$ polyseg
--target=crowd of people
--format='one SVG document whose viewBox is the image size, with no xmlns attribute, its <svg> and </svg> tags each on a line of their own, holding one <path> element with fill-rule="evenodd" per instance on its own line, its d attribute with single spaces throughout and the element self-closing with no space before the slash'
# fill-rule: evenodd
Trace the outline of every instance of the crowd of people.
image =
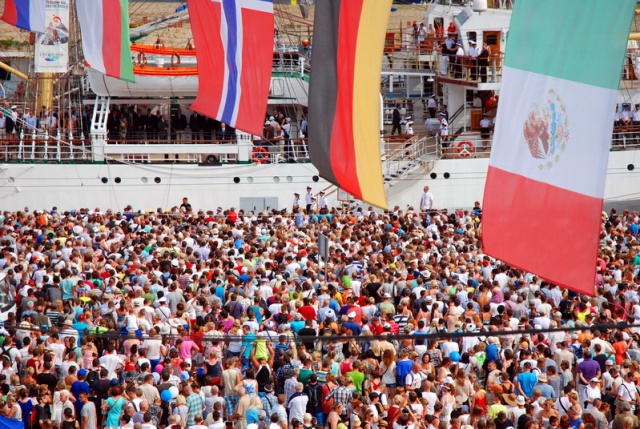
<svg viewBox="0 0 640 429">
<path fill-rule="evenodd" d="M 594 297 L 581 296 L 504 264 L 482 252 L 482 209 L 478 202 L 472 210 L 435 210 L 433 195 L 416 210 L 395 208 L 385 213 L 362 209 L 311 219 L 307 198 L 295 197 L 296 217 L 288 210 L 257 213 L 221 209 L 198 212 L 186 200 L 171 210 L 148 213 L 127 207 L 121 212 L 100 209 L 71 211 L 43 210 L 1 213 L 0 293 L 15 293 L 16 309 L 8 309 L 0 333 L 0 414 L 31 429 L 95 429 L 99 427 L 134 429 L 448 429 L 633 429 L 638 428 L 640 331 L 638 232 L 640 220 L 637 212 L 603 213 Z M 318 240 L 320 233 L 328 238 L 327 260 L 321 258 Z"/>
</svg>

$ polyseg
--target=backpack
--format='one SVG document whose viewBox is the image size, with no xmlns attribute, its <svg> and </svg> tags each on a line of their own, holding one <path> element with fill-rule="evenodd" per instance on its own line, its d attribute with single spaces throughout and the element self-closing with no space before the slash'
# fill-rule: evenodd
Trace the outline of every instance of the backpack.
<svg viewBox="0 0 640 429">
<path fill-rule="evenodd" d="M 96 371 L 90 371 L 88 375 L 86 381 L 92 389 L 94 383 L 98 380 L 99 380 L 99 373 Z"/>
<path fill-rule="evenodd" d="M 13 349 L 15 349 L 15 347 L 11 346 L 7 347 L 3 346 L 0 355 L 1 358 L 2 356 L 2 359 L 7 359 L 10 365 L 13 365 L 13 359 L 10 354 L 10 350 Z"/>
<path fill-rule="evenodd" d="M 318 387 L 321 387 L 317 384 L 313 386 L 309 385 L 309 388 L 307 393 L 308 395 L 308 402 L 307 407 L 313 408 L 317 407 L 320 403 L 318 396 Z M 322 392 L 322 388 L 320 389 Z"/>
</svg>

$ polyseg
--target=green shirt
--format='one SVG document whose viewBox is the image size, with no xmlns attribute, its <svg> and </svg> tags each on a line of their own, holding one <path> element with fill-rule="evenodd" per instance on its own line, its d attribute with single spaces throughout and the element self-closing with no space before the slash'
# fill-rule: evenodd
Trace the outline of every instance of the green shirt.
<svg viewBox="0 0 640 429">
<path fill-rule="evenodd" d="M 309 377 L 313 374 L 313 370 L 309 368 L 310 369 L 305 368 L 301 368 L 299 371 L 299 375 L 297 379 L 297 381 L 303 384 L 307 384 Z"/>
<path fill-rule="evenodd" d="M 357 371 L 352 371 L 345 374 L 350 377 L 353 381 L 353 383 L 358 391 L 361 393 L 363 392 L 362 388 L 363 382 L 364 384 L 365 377 L 364 373 Z"/>
</svg>

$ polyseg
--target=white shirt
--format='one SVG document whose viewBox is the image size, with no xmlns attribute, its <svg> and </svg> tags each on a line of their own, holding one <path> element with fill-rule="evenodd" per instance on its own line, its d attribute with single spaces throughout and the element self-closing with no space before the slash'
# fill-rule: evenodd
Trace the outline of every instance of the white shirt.
<svg viewBox="0 0 640 429">
<path fill-rule="evenodd" d="M 431 210 L 434 200 L 433 194 L 430 192 L 423 192 L 420 202 L 420 210 L 423 211 L 427 210 Z"/>
<path fill-rule="evenodd" d="M 292 422 L 294 418 L 302 421 L 306 412 L 306 407 L 309 399 L 307 395 L 301 395 L 297 396 L 289 401 L 289 422 Z"/>
<path fill-rule="evenodd" d="M 310 205 L 312 204 L 312 197 L 314 196 L 312 192 L 307 192 L 305 195 L 305 204 Z"/>
<path fill-rule="evenodd" d="M 109 371 L 108 378 L 110 379 L 117 378 L 116 369 L 123 364 L 122 360 L 119 356 L 113 353 L 103 356 L 99 359 L 101 364 Z"/>
</svg>

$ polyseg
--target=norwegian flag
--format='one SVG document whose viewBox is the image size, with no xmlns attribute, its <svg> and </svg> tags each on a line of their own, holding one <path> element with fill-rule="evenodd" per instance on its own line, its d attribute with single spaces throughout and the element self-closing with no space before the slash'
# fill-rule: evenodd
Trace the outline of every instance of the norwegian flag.
<svg viewBox="0 0 640 429">
<path fill-rule="evenodd" d="M 272 0 L 187 0 L 193 36 L 196 45 L 199 74 L 199 91 L 191 109 L 218 120 L 242 131 L 258 135 L 262 134 L 270 87 L 273 53 L 274 27 L 273 4 Z"/>
</svg>

